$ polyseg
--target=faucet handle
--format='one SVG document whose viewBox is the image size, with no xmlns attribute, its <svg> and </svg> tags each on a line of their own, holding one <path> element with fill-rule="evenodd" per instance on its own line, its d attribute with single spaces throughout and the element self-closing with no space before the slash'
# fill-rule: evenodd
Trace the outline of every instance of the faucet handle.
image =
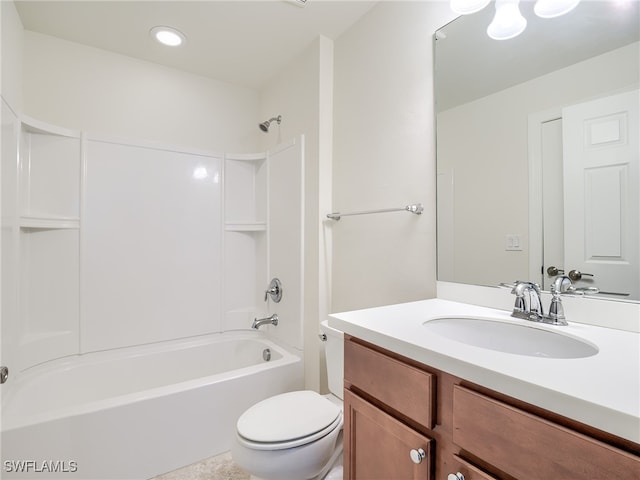
<svg viewBox="0 0 640 480">
<path fill-rule="evenodd" d="M 548 319 L 547 323 L 551 323 L 557 325 L 567 325 L 566 317 L 565 317 L 563 305 L 560 297 L 559 292 L 554 292 L 549 309 L 549 314 L 545 318 L 545 322 L 547 318 Z"/>
<path fill-rule="evenodd" d="M 524 295 L 526 284 L 527 282 L 516 281 L 511 287 L 512 287 L 511 293 L 516 295 L 516 297 L 513 312 L 516 316 L 523 314 L 526 310 L 526 304 Z"/>
<path fill-rule="evenodd" d="M 511 293 L 514 294 L 519 297 L 520 296 L 524 295 L 524 290 L 528 282 L 525 282 L 517 280 L 513 284 L 509 285 L 510 284 L 500 284 L 506 287 L 510 285 L 512 289 Z"/>
<path fill-rule="evenodd" d="M 564 293 L 568 293 L 572 291 L 573 287 L 570 277 L 563 275 L 559 275 L 554 281 L 551 285 L 550 288 L 551 293 L 555 296 Z"/>
</svg>

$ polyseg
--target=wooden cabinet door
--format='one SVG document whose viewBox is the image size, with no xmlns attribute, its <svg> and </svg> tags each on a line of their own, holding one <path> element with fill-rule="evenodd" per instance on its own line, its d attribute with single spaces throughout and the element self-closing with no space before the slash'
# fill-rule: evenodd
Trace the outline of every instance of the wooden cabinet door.
<svg viewBox="0 0 640 480">
<path fill-rule="evenodd" d="M 344 405 L 345 422 L 344 427 L 345 444 L 344 448 L 345 480 L 430 480 L 432 469 L 432 450 L 431 440 L 362 399 L 348 390 L 345 390 Z M 411 456 L 411 450 L 424 452 L 425 456 L 420 463 L 414 463 Z"/>
<path fill-rule="evenodd" d="M 519 480 L 640 480 L 640 457 L 619 449 L 490 397 L 460 386 L 454 386 L 453 442 L 462 449 L 480 458 L 489 464 Z"/>
</svg>

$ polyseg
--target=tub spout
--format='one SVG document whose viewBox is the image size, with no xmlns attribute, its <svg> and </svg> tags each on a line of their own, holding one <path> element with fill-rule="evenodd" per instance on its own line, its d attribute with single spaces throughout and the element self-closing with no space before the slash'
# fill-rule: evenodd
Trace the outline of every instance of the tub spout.
<svg viewBox="0 0 640 480">
<path fill-rule="evenodd" d="M 255 318 L 253 323 L 252 326 L 253 329 L 257 329 L 261 326 L 267 324 L 271 324 L 275 326 L 279 325 L 278 324 L 278 316 L 277 314 L 273 314 L 272 316 L 260 319 L 256 318 Z"/>
</svg>

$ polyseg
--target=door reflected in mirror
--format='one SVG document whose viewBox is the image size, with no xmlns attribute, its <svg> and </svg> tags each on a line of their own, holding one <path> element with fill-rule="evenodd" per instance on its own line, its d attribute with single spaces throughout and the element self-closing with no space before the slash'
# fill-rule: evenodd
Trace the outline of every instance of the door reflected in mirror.
<svg viewBox="0 0 640 480">
<path fill-rule="evenodd" d="M 640 85 L 639 2 L 582 1 L 574 11 L 557 19 L 538 19 L 533 13 L 533 2 L 522 2 L 522 12 L 529 22 L 524 34 L 509 41 L 495 41 L 485 35 L 492 9 L 456 19 L 437 32 L 435 53 L 437 126 L 438 208 L 438 280 L 492 286 L 517 280 L 538 281 L 546 290 L 557 274 L 574 272 L 574 284 L 589 294 L 616 300 L 640 300 L 640 180 L 638 130 L 638 89 Z"/>
</svg>

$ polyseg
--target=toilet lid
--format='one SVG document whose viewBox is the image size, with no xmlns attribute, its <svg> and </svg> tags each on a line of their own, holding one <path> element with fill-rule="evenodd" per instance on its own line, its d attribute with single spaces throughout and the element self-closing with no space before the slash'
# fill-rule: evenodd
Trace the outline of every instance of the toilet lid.
<svg viewBox="0 0 640 480">
<path fill-rule="evenodd" d="M 335 404 L 313 391 L 296 391 L 274 396 L 260 402 L 248 409 L 239 419 L 237 423 L 237 431 L 240 436 L 249 441 L 263 443 L 281 443 L 310 436 L 325 429 L 336 421 L 341 415 L 341 409 Z"/>
</svg>

